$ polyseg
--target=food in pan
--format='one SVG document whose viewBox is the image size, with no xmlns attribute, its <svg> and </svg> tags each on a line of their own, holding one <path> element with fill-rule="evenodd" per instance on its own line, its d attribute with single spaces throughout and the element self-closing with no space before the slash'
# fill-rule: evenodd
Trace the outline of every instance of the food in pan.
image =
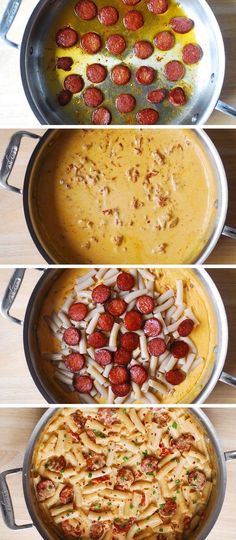
<svg viewBox="0 0 236 540">
<path fill-rule="evenodd" d="M 215 338 L 213 313 L 205 298 L 199 283 L 193 273 L 186 271 L 134 269 L 126 270 L 100 268 L 81 274 L 79 270 L 66 272 L 57 281 L 46 300 L 41 311 L 38 336 L 41 355 L 52 364 L 51 375 L 61 385 L 66 386 L 67 391 L 77 393 L 77 400 L 89 403 L 113 403 L 152 402 L 150 403 L 189 401 L 194 392 L 199 393 L 205 377 L 214 364 L 214 354 Z"/>
<path fill-rule="evenodd" d="M 194 531 L 204 519 L 207 506 L 215 480 L 211 458 L 211 449 L 209 441 L 201 425 L 191 413 L 183 409 L 104 409 L 86 408 L 82 410 L 62 409 L 46 425 L 36 444 L 32 462 L 31 478 L 36 499 L 44 521 L 51 524 L 60 537 L 69 538 L 112 540 L 125 539 L 145 540 L 150 539 L 170 540 L 191 538 Z"/>
</svg>

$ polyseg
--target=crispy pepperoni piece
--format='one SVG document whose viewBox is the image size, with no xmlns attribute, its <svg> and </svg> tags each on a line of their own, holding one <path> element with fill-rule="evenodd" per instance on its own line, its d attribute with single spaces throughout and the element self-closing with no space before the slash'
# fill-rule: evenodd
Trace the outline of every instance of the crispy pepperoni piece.
<svg viewBox="0 0 236 540">
<path fill-rule="evenodd" d="M 147 99 L 149 101 L 152 103 L 160 103 L 164 100 L 166 96 L 166 92 L 164 88 L 159 88 L 156 90 L 150 90 L 152 91 L 148 92 Z"/>
<path fill-rule="evenodd" d="M 132 274 L 127 272 L 121 272 L 118 276 L 116 282 L 117 285 L 120 290 L 125 291 L 129 291 L 134 287 L 135 281 L 135 280 Z"/>
<path fill-rule="evenodd" d="M 73 421 L 77 427 L 81 429 L 84 428 L 85 424 L 86 424 L 86 420 L 83 415 L 80 411 L 77 411 L 73 413 L 72 412 L 70 416 L 72 417 Z"/>
<path fill-rule="evenodd" d="M 148 350 L 151 355 L 155 356 L 159 356 L 163 354 L 166 350 L 166 344 L 163 338 L 155 338 L 148 342 Z"/>
<path fill-rule="evenodd" d="M 105 6 L 101 8 L 98 13 L 98 18 L 101 24 L 105 25 L 106 26 L 115 25 L 119 18 L 119 14 L 117 10 L 117 9 L 112 6 Z"/>
<path fill-rule="evenodd" d="M 81 0 L 76 4 L 75 9 L 75 14 L 81 18 L 83 20 L 91 20 L 95 18 L 97 14 L 97 8 L 95 3 L 91 0 Z"/>
<path fill-rule="evenodd" d="M 175 37 L 172 32 L 166 31 L 161 31 L 163 32 L 159 32 L 154 38 L 154 43 L 157 48 L 163 51 L 165 51 L 169 50 L 173 48 L 175 44 Z"/>
<path fill-rule="evenodd" d="M 73 59 L 70 57 L 61 57 L 57 59 L 56 67 L 65 71 L 70 71 L 73 64 Z"/>
<path fill-rule="evenodd" d="M 124 323 L 127 330 L 133 332 L 131 331 L 136 331 L 141 329 L 143 322 L 141 314 L 136 311 L 132 310 L 128 312 L 127 312 L 125 316 Z"/>
<path fill-rule="evenodd" d="M 123 53 L 126 47 L 126 42 L 123 36 L 119 34 L 115 34 L 110 36 L 109 36 L 106 41 L 106 47 L 109 52 L 114 55 L 119 55 Z"/>
<path fill-rule="evenodd" d="M 110 301 L 107 306 L 109 313 L 116 317 L 120 317 L 126 310 L 127 306 L 126 302 L 123 299 L 119 298 L 115 298 Z"/>
<path fill-rule="evenodd" d="M 173 498 L 165 498 L 165 504 L 161 508 L 159 511 L 160 515 L 163 519 L 171 517 L 176 511 L 177 509 L 177 505 Z"/>
<path fill-rule="evenodd" d="M 186 318 L 188 319 L 185 319 L 179 324 L 178 329 L 177 329 L 180 336 L 183 337 L 187 337 L 192 331 L 194 327 L 194 323 L 192 319 Z"/>
<path fill-rule="evenodd" d="M 64 520 L 61 524 L 62 529 L 64 534 L 71 537 L 76 538 L 80 537 L 81 533 L 81 529 L 80 524 L 78 524 L 75 526 L 71 525 L 69 521 L 70 520 Z"/>
<path fill-rule="evenodd" d="M 53 472 L 61 472 L 66 466 L 66 461 L 64 457 L 64 456 L 57 457 L 55 456 L 56 457 L 51 457 L 47 462 L 46 467 L 47 469 Z"/>
<path fill-rule="evenodd" d="M 148 4 L 147 5 L 148 10 L 153 13 L 158 15 L 161 14 L 165 13 L 168 9 L 169 8 L 168 1 L 169 0 L 149 0 Z"/>
<path fill-rule="evenodd" d="M 131 387 L 129 383 L 125 383 L 123 384 L 114 384 L 111 386 L 112 392 L 113 392 L 115 396 L 120 397 L 124 397 L 130 393 Z"/>
<path fill-rule="evenodd" d="M 193 29 L 194 23 L 191 19 L 188 18 L 183 16 L 179 16 L 179 17 L 172 18 L 170 21 L 170 25 L 173 30 L 177 33 L 183 34 L 187 33 Z"/>
<path fill-rule="evenodd" d="M 104 98 L 103 94 L 100 89 L 92 87 L 86 89 L 83 95 L 83 98 L 86 105 L 90 107 L 95 107 L 99 106 L 102 102 Z"/>
<path fill-rule="evenodd" d="M 93 387 L 93 382 L 91 377 L 87 375 L 79 375 L 81 376 L 76 376 L 74 379 L 74 389 L 80 393 L 90 393 Z"/>
<path fill-rule="evenodd" d="M 148 378 L 148 374 L 144 367 L 139 365 L 135 365 L 130 368 L 130 372 L 131 380 L 140 386 L 141 386 L 145 383 Z"/>
<path fill-rule="evenodd" d="M 168 371 L 165 375 L 166 381 L 175 386 L 180 384 L 185 380 L 186 376 L 180 369 L 175 369 Z"/>
<path fill-rule="evenodd" d="M 133 332 L 126 332 L 125 334 L 121 335 L 120 341 L 122 348 L 126 349 L 124 350 L 132 351 L 136 349 L 139 345 L 139 335 Z"/>
<path fill-rule="evenodd" d="M 91 525 L 90 530 L 90 536 L 91 540 L 100 540 L 100 539 L 103 535 L 105 531 L 105 527 L 104 523 L 97 522 L 93 522 Z"/>
<path fill-rule="evenodd" d="M 117 385 L 122 384 L 128 382 L 129 378 L 129 374 L 126 368 L 122 366 L 114 366 L 110 371 L 109 376 L 109 380 L 111 384 Z"/>
<path fill-rule="evenodd" d="M 39 501 L 44 501 L 49 498 L 55 493 L 56 489 L 55 485 L 53 481 L 48 479 L 42 479 L 37 485 L 36 490 L 37 488 L 37 497 Z"/>
<path fill-rule="evenodd" d="M 162 324 L 157 318 L 153 317 L 145 321 L 144 328 L 144 332 L 146 336 L 151 337 L 156 337 L 161 333 L 162 329 Z"/>
<path fill-rule="evenodd" d="M 122 365 L 128 365 L 128 364 L 130 361 L 132 356 L 130 351 L 128 351 L 124 349 L 119 349 L 115 352 L 114 356 L 114 360 L 115 364 Z"/>
<path fill-rule="evenodd" d="M 85 34 L 84 34 L 81 39 L 81 46 L 86 52 L 90 54 L 94 54 L 98 52 L 101 49 L 102 45 L 101 37 L 96 33 L 94 32 L 89 32 Z"/>
<path fill-rule="evenodd" d="M 106 346 L 108 339 L 102 332 L 96 331 L 94 332 L 88 336 L 88 342 L 89 346 L 94 347 L 92 348 L 98 349 Z"/>
<path fill-rule="evenodd" d="M 135 31 L 139 29 L 144 25 L 144 21 L 142 13 L 136 10 L 130 10 L 132 11 L 128 11 L 123 19 L 123 23 L 126 28 L 131 31 Z"/>
<path fill-rule="evenodd" d="M 66 90 L 62 90 L 58 95 L 58 101 L 61 106 L 63 106 L 67 105 L 70 101 L 72 97 L 72 95 L 70 91 Z"/>
<path fill-rule="evenodd" d="M 152 84 L 153 80 L 154 82 L 155 74 L 155 70 L 152 68 L 148 66 L 142 66 L 138 68 L 138 69 L 135 76 L 136 80 L 139 84 L 146 85 Z"/>
<path fill-rule="evenodd" d="M 113 316 L 109 313 L 101 313 L 99 317 L 98 322 L 97 324 L 100 329 L 106 332 L 110 332 L 113 326 L 115 320 Z"/>
<path fill-rule="evenodd" d="M 112 352 L 108 350 L 104 349 L 100 349 L 100 350 L 95 351 L 95 360 L 99 365 L 104 366 L 105 366 L 112 363 L 113 357 Z"/>
<path fill-rule="evenodd" d="M 92 479 L 91 483 L 94 485 L 98 484 L 102 482 L 107 482 L 110 478 L 110 476 L 108 475 L 105 475 L 95 478 Z"/>
<path fill-rule="evenodd" d="M 128 490 L 129 490 L 131 486 L 135 480 L 135 477 L 132 470 L 130 468 L 126 467 L 122 467 L 122 468 L 118 470 L 117 474 L 116 483 L 115 489 Z"/>
<path fill-rule="evenodd" d="M 112 82 L 116 84 L 117 85 L 124 85 L 128 83 L 130 79 L 131 75 L 131 73 L 129 69 L 126 65 L 120 64 L 115 66 L 114 66 L 111 72 L 111 76 Z"/>
<path fill-rule="evenodd" d="M 155 308 L 155 303 L 152 297 L 147 295 L 143 295 L 137 298 L 136 305 L 137 309 L 143 314 L 147 315 L 153 312 L 154 306 Z"/>
<path fill-rule="evenodd" d="M 152 125 L 156 123 L 158 121 L 159 117 L 159 113 L 153 109 L 149 108 L 147 108 L 142 110 L 137 113 L 136 118 L 139 124 L 146 125 Z"/>
<path fill-rule="evenodd" d="M 169 62 L 164 66 L 164 70 L 166 78 L 170 81 L 177 81 L 184 78 L 185 73 L 185 69 L 184 65 L 180 62 L 176 60 L 174 60 Z"/>
<path fill-rule="evenodd" d="M 155 412 L 153 414 L 153 422 L 156 423 L 158 428 L 162 428 L 167 426 L 171 419 L 171 418 L 168 412 L 164 409 L 156 410 L 155 408 Z"/>
<path fill-rule="evenodd" d="M 141 59 L 146 59 L 152 55 L 154 48 L 153 50 L 153 46 L 149 41 L 143 40 L 139 40 L 141 41 L 137 41 L 134 46 L 134 52 L 135 56 Z"/>
<path fill-rule="evenodd" d="M 73 94 L 79 93 L 82 89 L 84 85 L 84 84 L 83 80 L 81 76 L 76 74 L 71 74 L 66 77 L 64 81 L 64 87 L 65 89 L 70 91 Z"/>
<path fill-rule="evenodd" d="M 84 367 L 85 363 L 85 357 L 83 354 L 77 353 L 72 353 L 68 355 L 67 355 L 65 359 L 65 364 L 68 369 L 72 372 L 77 372 L 79 371 Z"/>
<path fill-rule="evenodd" d="M 186 95 L 184 91 L 181 87 L 175 87 L 177 88 L 173 88 L 169 93 L 168 98 L 170 103 L 176 107 L 181 106 L 185 104 L 187 100 Z"/>
<path fill-rule="evenodd" d="M 116 518 L 113 523 L 113 528 L 114 526 L 115 531 L 122 533 L 127 533 L 133 524 L 134 522 L 134 518 L 131 518 L 127 520 L 122 520 L 118 518 Z"/>
<path fill-rule="evenodd" d="M 186 357 L 189 351 L 189 345 L 183 341 L 181 340 L 177 340 L 170 345 L 170 351 L 173 356 L 178 359 L 180 359 Z"/>
<path fill-rule="evenodd" d="M 93 83 L 99 83 L 103 82 L 106 78 L 107 74 L 107 70 L 106 67 L 98 63 L 95 63 L 88 66 L 86 72 L 87 78 Z"/>
<path fill-rule="evenodd" d="M 95 453 L 90 456 L 86 457 L 87 467 L 88 470 L 92 471 L 96 471 L 102 468 L 106 465 L 106 458 L 105 454 L 97 454 Z"/>
<path fill-rule="evenodd" d="M 191 448 L 195 440 L 195 437 L 190 433 L 185 433 L 181 435 L 173 442 L 173 444 L 180 452 L 190 451 Z"/>
<path fill-rule="evenodd" d="M 166 447 L 161 443 L 160 442 L 160 446 L 159 444 L 161 450 L 159 458 L 161 459 L 167 456 L 172 453 L 172 450 L 171 449 Z"/>
<path fill-rule="evenodd" d="M 63 340 L 67 345 L 74 346 L 79 344 L 81 336 L 80 332 L 77 328 L 71 327 L 70 327 L 66 329 L 63 334 Z"/>
<path fill-rule="evenodd" d="M 104 107 L 100 107 L 93 112 L 92 117 L 92 123 L 95 125 L 106 125 L 110 124 L 111 120 L 111 114 L 109 110 L 108 109 Z"/>
<path fill-rule="evenodd" d="M 71 486 L 65 486 L 61 491 L 59 495 L 59 497 L 60 501 L 64 504 L 67 504 L 73 501 L 74 491 L 73 487 Z"/>
<path fill-rule="evenodd" d="M 188 476 L 188 481 L 189 485 L 197 491 L 202 491 L 206 483 L 206 476 L 204 472 L 196 469 L 192 471 L 191 471 L 189 475 Z"/>
<path fill-rule="evenodd" d="M 133 6 L 138 4 L 141 0 L 122 0 L 125 5 Z"/>
<path fill-rule="evenodd" d="M 100 303 L 102 304 L 106 302 L 110 297 L 111 293 L 110 288 L 103 284 L 100 284 L 93 289 L 92 294 L 92 299 L 94 303 Z"/>
<path fill-rule="evenodd" d="M 73 47 L 77 42 L 78 40 L 78 33 L 72 28 L 68 26 L 58 30 L 56 34 L 56 42 L 58 46 L 58 47 L 67 48 Z"/>
<path fill-rule="evenodd" d="M 184 529 L 188 529 L 190 527 L 192 520 L 190 516 L 185 516 L 184 519 Z"/>
<path fill-rule="evenodd" d="M 120 423 L 119 419 L 118 421 L 116 410 L 112 408 L 99 408 L 98 413 L 97 413 L 99 421 L 100 421 L 107 426 L 110 426 L 117 422 Z"/>
<path fill-rule="evenodd" d="M 184 46 L 182 56 L 183 60 L 186 64 L 190 65 L 198 63 L 201 59 L 203 55 L 203 52 L 201 47 L 197 44 L 188 44 Z"/>
<path fill-rule="evenodd" d="M 71 320 L 75 321 L 79 321 L 83 320 L 86 316 L 88 312 L 88 308 L 86 304 L 79 302 L 77 303 L 73 303 L 69 308 L 68 312 L 68 316 Z"/>
<path fill-rule="evenodd" d="M 129 112 L 133 111 L 136 105 L 136 100 L 131 94 L 127 94 L 123 93 L 125 94 L 120 94 L 116 99 L 116 107 L 119 112 L 124 113 L 129 113 Z"/>
<path fill-rule="evenodd" d="M 158 459 L 157 457 L 153 455 L 149 455 L 149 456 L 143 458 L 141 462 L 141 468 L 143 472 L 148 473 L 156 471 L 158 468 Z"/>
</svg>

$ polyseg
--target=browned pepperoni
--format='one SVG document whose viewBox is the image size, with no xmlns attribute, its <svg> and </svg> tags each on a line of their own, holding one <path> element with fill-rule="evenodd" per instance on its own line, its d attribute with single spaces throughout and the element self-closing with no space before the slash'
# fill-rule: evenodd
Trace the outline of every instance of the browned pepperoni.
<svg viewBox="0 0 236 540">
<path fill-rule="evenodd" d="M 68 485 L 63 488 L 60 493 L 59 496 L 60 501 L 64 504 L 67 504 L 73 501 L 74 491 L 73 487 Z"/>
<path fill-rule="evenodd" d="M 80 17 L 83 20 L 91 20 L 95 18 L 97 14 L 97 8 L 95 3 L 91 0 L 80 0 L 75 6 L 75 11 L 76 15 Z"/>
<path fill-rule="evenodd" d="M 115 83 L 117 85 L 124 85 L 128 83 L 130 79 L 131 75 L 129 68 L 125 65 L 121 64 L 114 66 L 111 72 L 111 78 L 114 84 Z"/>
<path fill-rule="evenodd" d="M 65 71 L 70 71 L 73 64 L 73 59 L 70 57 L 61 57 L 57 59 L 56 67 Z"/>
<path fill-rule="evenodd" d="M 49 458 L 49 459 L 46 464 L 47 471 L 48 470 L 49 470 L 53 472 L 61 472 L 66 466 L 66 461 L 64 457 L 64 456 L 55 457 L 57 456 Z"/>
<path fill-rule="evenodd" d="M 67 48 L 73 47 L 77 42 L 78 40 L 78 34 L 73 28 L 69 27 L 65 27 L 63 28 L 58 30 L 56 34 L 56 42 L 58 46 L 58 47 Z"/>
<path fill-rule="evenodd" d="M 164 68 L 165 75 L 169 81 L 177 81 L 184 78 L 185 73 L 185 69 L 184 65 L 180 62 L 176 60 L 174 60 L 167 63 Z"/>
<path fill-rule="evenodd" d="M 118 317 L 122 315 L 126 310 L 127 306 L 126 302 L 122 299 L 121 298 L 118 298 L 111 300 L 108 304 L 107 308 L 110 314 L 111 314 L 116 317 Z"/>
<path fill-rule="evenodd" d="M 102 304 L 106 302 L 109 298 L 111 293 L 110 288 L 103 284 L 100 284 L 93 289 L 92 294 L 92 299 L 94 303 L 100 303 Z"/>
<path fill-rule="evenodd" d="M 81 39 L 81 46 L 84 50 L 90 54 L 94 54 L 98 52 L 101 48 L 102 46 L 102 42 L 100 37 L 97 33 L 93 32 L 89 32 L 85 34 L 84 34 Z"/>
<path fill-rule="evenodd" d="M 115 489 L 128 490 L 129 490 L 131 486 L 135 480 L 135 477 L 132 470 L 127 467 L 122 467 L 122 468 L 118 470 L 117 474 L 116 483 Z"/>
<path fill-rule="evenodd" d="M 113 316 L 109 313 L 101 313 L 99 317 L 98 322 L 97 324 L 100 329 L 105 331 L 106 332 L 110 332 L 113 326 L 114 322 L 114 316 Z"/>
<path fill-rule="evenodd" d="M 122 348 L 126 349 L 124 350 L 132 351 L 136 349 L 139 345 L 139 335 L 133 332 L 127 332 L 121 336 L 120 341 Z"/>
<path fill-rule="evenodd" d="M 104 349 L 100 349 L 102 350 L 95 351 L 95 360 L 99 365 L 104 366 L 108 365 L 108 364 L 112 363 L 113 357 L 111 351 Z"/>
<path fill-rule="evenodd" d="M 158 428 L 162 428 L 167 426 L 171 419 L 170 415 L 169 414 L 165 409 L 162 409 L 156 410 L 156 408 L 153 414 L 153 422 L 156 423 Z"/>
<path fill-rule="evenodd" d="M 153 80 L 154 82 L 155 74 L 155 70 L 152 68 L 148 66 L 142 66 L 137 69 L 135 77 L 136 77 L 136 80 L 139 84 L 146 85 L 152 84 Z"/>
<path fill-rule="evenodd" d="M 110 124 L 111 120 L 111 114 L 109 110 L 108 109 L 104 107 L 100 107 L 93 112 L 92 117 L 92 123 L 95 125 L 106 125 Z"/>
<path fill-rule="evenodd" d="M 180 369 L 175 369 L 168 371 L 165 375 L 166 381 L 173 385 L 176 386 L 180 384 L 185 380 L 186 376 Z"/>
<path fill-rule="evenodd" d="M 189 345 L 183 341 L 181 340 L 177 340 L 171 344 L 170 349 L 171 354 L 176 358 L 179 359 L 186 357 L 189 351 Z"/>
<path fill-rule="evenodd" d="M 163 519 L 171 517 L 176 511 L 177 509 L 177 505 L 173 498 L 165 498 L 165 504 L 161 508 L 159 511 L 160 515 Z"/>
<path fill-rule="evenodd" d="M 76 74 L 71 74 L 66 77 L 64 81 L 64 87 L 65 89 L 70 91 L 73 94 L 79 93 L 82 89 L 84 84 L 83 80 L 81 76 Z"/>
<path fill-rule="evenodd" d="M 174 87 L 169 93 L 168 98 L 170 103 L 176 107 L 181 106 L 185 104 L 187 100 L 186 95 L 184 91 L 181 87 Z"/>
<path fill-rule="evenodd" d="M 141 386 L 145 383 L 148 378 L 148 374 L 144 367 L 139 365 L 135 365 L 130 368 L 130 372 L 131 380 L 140 386 Z"/>
<path fill-rule="evenodd" d="M 98 13 L 98 18 L 101 24 L 103 24 L 107 26 L 114 25 L 118 21 L 119 15 L 117 9 L 112 6 L 105 6 L 101 8 Z"/>
<path fill-rule="evenodd" d="M 105 525 L 102 523 L 97 522 L 93 522 L 91 525 L 90 530 L 90 536 L 91 540 L 100 540 L 100 539 L 103 535 L 105 531 Z"/>
<path fill-rule="evenodd" d="M 141 41 L 137 41 L 134 46 L 134 52 L 135 56 L 141 59 L 146 59 L 152 55 L 153 51 L 153 46 L 149 41 L 143 40 L 139 40 Z"/>
<path fill-rule="evenodd" d="M 87 305 L 81 302 L 77 302 L 79 303 L 72 303 L 68 311 L 68 315 L 70 319 L 75 321 L 79 321 L 83 320 L 86 316 L 88 312 L 88 308 Z"/>
<path fill-rule="evenodd" d="M 77 410 L 78 411 L 76 411 L 70 415 L 72 417 L 73 421 L 77 427 L 81 429 L 85 426 L 86 422 L 86 420 L 81 412 Z"/>
<path fill-rule="evenodd" d="M 124 321 L 126 329 L 131 332 L 136 331 L 141 329 L 143 322 L 141 314 L 136 311 L 132 310 L 126 313 Z"/>
<path fill-rule="evenodd" d="M 117 417 L 117 413 L 115 409 L 113 408 L 99 408 L 97 415 L 98 415 L 98 419 L 104 424 L 108 426 L 110 426 L 117 422 L 120 423 L 120 422 Z"/>
<path fill-rule="evenodd" d="M 98 63 L 95 63 L 88 66 L 86 72 L 87 78 L 93 83 L 99 83 L 103 82 L 106 78 L 107 74 L 107 70 L 106 67 Z"/>
<path fill-rule="evenodd" d="M 65 357 L 65 364 L 68 369 L 72 372 L 77 372 L 81 370 L 84 366 L 85 364 L 85 358 L 83 354 L 77 353 L 71 353 Z"/>
<path fill-rule="evenodd" d="M 206 483 L 206 476 L 204 472 L 196 469 L 192 471 L 191 471 L 189 475 L 188 476 L 188 481 L 189 485 L 197 491 L 202 491 Z"/>
<path fill-rule="evenodd" d="M 149 0 L 148 4 L 147 5 L 149 11 L 157 15 L 165 13 L 168 9 L 169 8 L 168 1 L 169 0 Z"/>
<path fill-rule="evenodd" d="M 99 348 L 105 347 L 107 343 L 108 339 L 106 335 L 101 332 L 96 331 L 94 332 L 88 336 L 88 345 L 96 349 Z"/>
<path fill-rule="evenodd" d="M 95 107 L 99 106 L 102 102 L 104 98 L 103 94 L 100 89 L 92 87 L 86 89 L 83 95 L 83 98 L 86 105 L 90 107 Z"/>
<path fill-rule="evenodd" d="M 131 358 L 131 352 L 124 349 L 119 349 L 115 352 L 114 359 L 115 364 L 122 365 L 126 365 L 130 362 Z"/>
<path fill-rule="evenodd" d="M 201 47 L 197 44 L 188 44 L 184 46 L 182 56 L 183 60 L 186 64 L 190 65 L 198 63 L 201 59 L 203 55 L 203 52 Z"/>
<path fill-rule="evenodd" d="M 73 538 L 77 538 L 81 536 L 81 528 L 79 523 L 74 526 L 70 524 L 69 520 L 65 520 L 61 523 L 61 527 L 64 535 L 69 536 Z"/>
<path fill-rule="evenodd" d="M 70 327 L 66 329 L 63 334 L 63 339 L 68 345 L 73 346 L 78 345 L 79 341 L 80 343 L 80 339 L 81 335 L 80 332 L 77 328 L 71 327 Z"/>
<path fill-rule="evenodd" d="M 107 50 L 112 54 L 117 55 L 119 55 L 123 53 L 126 47 L 126 42 L 123 36 L 119 34 L 115 34 L 110 36 L 109 36 L 106 41 L 106 46 Z"/>
<path fill-rule="evenodd" d="M 130 291 L 134 286 L 135 282 L 134 278 L 132 274 L 127 272 L 121 272 L 118 276 L 116 282 L 117 285 L 120 290 L 125 291 Z"/>
<path fill-rule="evenodd" d="M 125 94 L 120 94 L 116 99 L 116 107 L 119 112 L 124 113 L 129 113 L 129 112 L 133 111 L 136 105 L 136 100 L 131 94 L 127 94 L 123 93 Z"/>
<path fill-rule="evenodd" d="M 166 94 L 166 90 L 164 89 L 157 89 L 150 91 L 147 95 L 147 100 L 151 102 L 152 103 L 158 104 L 165 100 Z"/>
<path fill-rule="evenodd" d="M 121 384 L 128 382 L 129 378 L 129 374 L 126 368 L 122 366 L 116 366 L 112 368 L 109 373 L 109 379 L 110 383 L 115 385 L 118 384 L 118 385 Z"/>
<path fill-rule="evenodd" d="M 144 25 L 144 21 L 142 13 L 136 10 L 130 10 L 132 11 L 128 11 L 123 19 L 124 26 L 129 30 L 131 31 L 135 31 L 139 29 Z"/>
<path fill-rule="evenodd" d="M 146 125 L 151 125 L 155 124 L 158 121 L 159 117 L 159 113 L 153 109 L 149 108 L 145 108 L 147 109 L 143 109 L 137 113 L 136 118 L 139 124 Z"/>
<path fill-rule="evenodd" d="M 58 101 L 61 106 L 63 106 L 67 105 L 70 101 L 72 97 L 72 95 L 70 91 L 66 90 L 63 90 L 59 93 L 58 97 Z"/>
<path fill-rule="evenodd" d="M 39 501 L 43 501 L 49 498 L 55 493 L 56 489 L 55 485 L 52 480 L 46 479 L 42 479 L 37 485 L 36 490 L 37 488 L 37 496 Z"/>
<path fill-rule="evenodd" d="M 153 455 L 149 455 L 149 456 L 143 458 L 141 462 L 141 467 L 142 471 L 146 473 L 150 473 L 156 471 L 158 467 L 158 459 L 157 457 Z"/>
<path fill-rule="evenodd" d="M 180 336 L 183 337 L 187 337 L 192 331 L 194 327 L 194 323 L 192 319 L 186 318 L 188 319 L 185 319 L 179 324 L 178 329 L 177 329 Z"/>
<path fill-rule="evenodd" d="M 87 469 L 91 471 L 95 471 L 100 469 L 103 468 L 106 464 L 106 458 L 105 454 L 93 454 L 90 456 L 86 457 L 87 467 Z"/>
<path fill-rule="evenodd" d="M 144 328 L 144 332 L 146 336 L 151 337 L 156 337 L 161 333 L 162 329 L 162 324 L 157 318 L 153 317 L 145 321 Z"/>
<path fill-rule="evenodd" d="M 134 518 L 130 518 L 125 520 L 119 518 L 113 522 L 113 527 L 116 532 L 124 534 L 127 533 L 133 524 L 134 522 Z"/>
<path fill-rule="evenodd" d="M 141 0 L 122 0 L 125 5 L 133 6 L 138 4 Z"/>
<path fill-rule="evenodd" d="M 151 355 L 155 356 L 159 356 L 163 354 L 166 350 L 166 344 L 163 338 L 155 338 L 148 342 L 148 350 Z"/>
<path fill-rule="evenodd" d="M 171 32 L 167 31 L 162 31 L 157 34 L 154 39 L 154 43 L 157 48 L 163 51 L 165 51 L 169 50 L 174 47 L 175 43 L 175 38 L 173 34 Z"/>
<path fill-rule="evenodd" d="M 80 393 L 90 393 L 93 387 L 93 382 L 91 377 L 87 375 L 81 375 L 79 376 L 75 376 L 74 381 L 74 389 Z"/>
<path fill-rule="evenodd" d="M 147 295 L 143 295 L 139 297 L 138 298 L 136 304 L 137 309 L 143 314 L 147 315 L 148 314 L 152 313 L 155 306 L 155 305 L 154 301 L 152 297 Z"/>
<path fill-rule="evenodd" d="M 180 435 L 177 440 L 174 441 L 174 446 L 181 452 L 190 451 L 191 448 L 195 440 L 195 437 L 190 433 L 185 433 L 181 435 Z"/>
<path fill-rule="evenodd" d="M 114 384 L 111 386 L 112 392 L 113 392 L 115 396 L 120 397 L 124 397 L 130 393 L 131 388 L 129 383 L 125 383 L 123 384 Z"/>
<path fill-rule="evenodd" d="M 193 29 L 194 23 L 191 19 L 188 18 L 183 16 L 178 16 L 180 17 L 175 17 L 170 20 L 170 25 L 173 30 L 177 33 L 183 34 L 187 33 Z"/>
</svg>

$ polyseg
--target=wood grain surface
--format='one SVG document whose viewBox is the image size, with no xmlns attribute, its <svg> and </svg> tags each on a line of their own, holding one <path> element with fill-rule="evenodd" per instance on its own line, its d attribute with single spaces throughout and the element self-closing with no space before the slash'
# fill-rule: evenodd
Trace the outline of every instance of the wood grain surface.
<svg viewBox="0 0 236 540">
<path fill-rule="evenodd" d="M 0 472 L 8 469 L 22 466 L 24 454 L 29 436 L 37 421 L 43 412 L 43 409 L 0 409 L 0 416 L 1 448 L 0 451 Z M 227 462 L 227 471 L 228 475 L 226 493 L 225 499 L 222 511 L 212 531 L 208 536 L 208 540 L 235 540 L 236 520 L 235 506 L 236 502 L 236 462 Z M 204 409 L 206 413 L 215 427 L 219 436 L 223 450 L 226 451 L 236 449 L 236 436 L 235 431 L 236 409 L 220 409 Z M 25 504 L 21 484 L 21 475 L 19 473 L 9 478 L 9 485 L 13 500 L 17 524 L 30 523 L 30 519 Z M 18 531 L 10 531 L 5 525 L 0 514 L 0 538 L 3 540 L 40 540 L 41 537 L 35 528 Z"/>
<path fill-rule="evenodd" d="M 25 128 L 39 125 L 28 103 L 24 93 L 21 81 L 19 62 L 19 50 L 11 48 L 4 43 L 0 41 L 1 71 L 0 96 L 0 126 Z M 236 82 L 235 71 L 236 49 L 236 0 L 207 0 L 210 6 L 215 14 L 221 28 L 225 44 L 226 52 L 226 74 L 221 96 L 222 100 L 236 107 Z M 33 9 L 37 3 L 37 0 L 22 0 L 22 4 L 8 37 L 20 45 L 26 24 Z M 208 122 L 210 124 L 235 125 L 235 119 L 218 112 L 215 109 Z M 0 11 L 1 16 L 7 4 L 8 0 L 1 0 Z"/>
</svg>

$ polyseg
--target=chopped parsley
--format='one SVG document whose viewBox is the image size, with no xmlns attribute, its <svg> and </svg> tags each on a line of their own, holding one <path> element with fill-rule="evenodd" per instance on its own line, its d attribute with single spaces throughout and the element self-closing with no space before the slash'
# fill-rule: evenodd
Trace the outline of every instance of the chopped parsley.
<svg viewBox="0 0 236 540">
<path fill-rule="evenodd" d="M 91 478 L 92 478 L 92 473 L 90 473 L 92 472 L 88 473 L 88 477 Z"/>
<path fill-rule="evenodd" d="M 178 429 L 176 428 L 178 427 L 176 422 L 175 421 L 173 422 L 171 427 L 174 429 Z"/>
</svg>

